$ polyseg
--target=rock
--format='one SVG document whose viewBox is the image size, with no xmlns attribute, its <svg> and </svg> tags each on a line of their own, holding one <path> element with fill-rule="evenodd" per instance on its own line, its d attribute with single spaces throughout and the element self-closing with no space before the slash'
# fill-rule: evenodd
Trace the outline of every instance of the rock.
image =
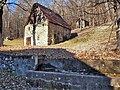
<svg viewBox="0 0 120 90">
<path fill-rule="evenodd" d="M 15 89 L 20 90 L 27 90 L 31 88 L 33 87 L 28 83 L 27 82 L 28 78 L 22 76 L 18 76 L 10 73 L 6 71 L 0 70 L 0 90 L 17 90 Z"/>
</svg>

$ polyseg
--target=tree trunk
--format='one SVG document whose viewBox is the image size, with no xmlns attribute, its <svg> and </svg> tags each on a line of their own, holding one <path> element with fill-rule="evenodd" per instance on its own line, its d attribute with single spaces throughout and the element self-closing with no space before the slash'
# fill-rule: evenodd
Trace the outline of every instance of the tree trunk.
<svg viewBox="0 0 120 90">
<path fill-rule="evenodd" d="M 34 9 L 34 15 L 33 28 L 33 46 L 37 45 L 36 44 L 35 36 L 36 24 L 36 13 Z"/>
<path fill-rule="evenodd" d="M 37 45 L 36 44 L 35 35 L 36 26 L 34 22 L 33 25 L 33 46 Z"/>
<path fill-rule="evenodd" d="M 3 44 L 2 33 L 2 17 L 3 11 L 3 7 L 1 7 L 0 10 L 0 46 L 4 45 Z"/>
<path fill-rule="evenodd" d="M 119 7 L 118 9 L 119 3 L 117 0 L 114 0 L 114 9 L 115 17 L 115 21 L 118 23 L 114 23 L 118 25 L 117 26 L 116 36 L 117 40 L 117 46 L 116 48 L 119 52 L 120 50 L 120 24 L 119 13 L 119 9 L 118 11 Z"/>
<path fill-rule="evenodd" d="M 120 29 L 119 27 L 116 33 L 117 41 L 117 50 L 120 51 Z"/>
</svg>

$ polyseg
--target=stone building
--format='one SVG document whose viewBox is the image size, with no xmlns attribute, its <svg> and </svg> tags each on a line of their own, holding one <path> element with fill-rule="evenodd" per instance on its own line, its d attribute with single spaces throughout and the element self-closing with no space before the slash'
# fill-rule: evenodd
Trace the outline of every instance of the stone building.
<svg viewBox="0 0 120 90">
<path fill-rule="evenodd" d="M 89 22 L 87 20 L 79 18 L 76 22 L 76 28 L 78 28 L 82 29 L 88 26 L 89 26 Z"/>
<path fill-rule="evenodd" d="M 28 20 L 25 27 L 24 40 L 24 46 L 29 45 L 34 46 L 32 45 L 41 46 L 45 46 L 58 43 L 66 40 L 70 38 L 71 32 L 71 31 L 70 27 L 60 15 L 49 9 L 37 3 L 35 3 L 32 8 L 31 11 L 30 16 L 29 14 Z"/>
</svg>

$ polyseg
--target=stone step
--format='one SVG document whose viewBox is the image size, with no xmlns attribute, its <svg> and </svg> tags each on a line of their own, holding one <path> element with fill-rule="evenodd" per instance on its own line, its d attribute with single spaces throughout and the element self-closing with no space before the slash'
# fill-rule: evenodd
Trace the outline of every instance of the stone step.
<svg viewBox="0 0 120 90">
<path fill-rule="evenodd" d="M 60 73 L 56 72 L 58 73 L 54 72 L 50 72 L 36 71 L 28 71 L 26 76 L 30 78 L 34 78 L 38 79 L 41 78 L 47 80 L 51 80 L 63 83 L 71 83 L 73 85 L 82 85 L 84 82 L 84 84 L 89 83 L 91 85 L 106 85 L 106 86 L 110 85 L 111 81 L 111 78 L 104 76 L 99 76 L 87 75 L 73 74 Z"/>
<path fill-rule="evenodd" d="M 32 79 L 32 81 L 28 82 L 35 88 L 40 88 L 47 89 L 45 88 L 49 89 L 47 88 L 54 90 L 52 89 L 61 90 L 114 90 L 114 86 L 115 85 L 111 86 L 110 79 L 108 77 L 98 76 L 86 76 L 82 75 L 64 74 L 49 72 L 44 72 L 29 71 L 27 75 L 28 77 Z"/>
<path fill-rule="evenodd" d="M 45 80 L 40 78 L 38 79 L 33 79 L 27 82 L 30 83 L 31 86 L 37 89 L 39 88 L 39 89 L 43 88 L 41 89 L 53 89 L 51 90 L 55 89 L 59 90 L 59 89 L 63 90 L 61 89 L 70 89 L 70 85 L 64 84 L 66 83 L 56 82 L 52 80 Z"/>
<path fill-rule="evenodd" d="M 117 90 L 117 89 L 119 86 L 119 78 L 111 78 L 103 76 L 99 76 L 85 75 L 68 74 L 59 73 L 51 72 L 35 71 L 28 71 L 27 76 L 28 77 L 34 80 L 31 82 L 32 86 L 37 88 L 38 87 L 40 86 L 42 88 L 57 88 L 57 90 L 65 90 L 63 89 L 68 90 L 66 89 L 71 90 Z"/>
<path fill-rule="evenodd" d="M 73 86 L 69 89 L 61 88 L 60 89 L 56 88 L 34 88 L 34 87 L 29 90 L 120 90 L 120 88 L 118 89 L 119 88 L 113 89 L 113 87 L 109 87 L 105 88 L 107 87 L 99 88 L 84 88 Z"/>
<path fill-rule="evenodd" d="M 31 90 L 43 90 L 43 88 L 36 88 L 32 87 L 34 88 L 28 89 Z"/>
<path fill-rule="evenodd" d="M 115 89 L 111 86 L 104 86 L 96 85 L 98 86 L 92 85 L 92 86 L 87 84 L 87 85 L 82 86 L 84 85 L 72 85 L 68 83 L 66 83 L 56 82 L 51 80 L 47 81 L 49 80 L 37 79 L 33 79 L 31 85 L 34 87 L 30 89 L 33 90 L 113 90 Z"/>
</svg>

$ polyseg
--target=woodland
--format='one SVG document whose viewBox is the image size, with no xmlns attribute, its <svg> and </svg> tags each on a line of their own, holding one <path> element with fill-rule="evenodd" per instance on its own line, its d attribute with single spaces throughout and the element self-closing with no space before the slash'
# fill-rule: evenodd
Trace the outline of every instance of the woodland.
<svg viewBox="0 0 120 90">
<path fill-rule="evenodd" d="M 86 90 L 120 90 L 120 0 L 0 0 L 0 64 L 0 90 L 17 90 L 15 89 L 22 90 L 81 90 L 79 89 Z M 54 12 L 64 21 L 64 20 L 70 25 L 71 31 L 71 35 L 70 39 L 57 44 L 54 44 L 46 46 L 35 46 L 34 43 L 32 47 L 31 45 L 24 46 L 24 35 L 25 27 L 29 18 L 31 11 L 32 6 L 33 7 L 34 3 L 38 3 L 48 8 Z M 82 29 L 76 27 L 76 22 L 79 20 L 84 20 L 89 22 L 89 26 Z M 33 37 L 33 42 L 35 42 L 35 32 L 36 24 L 35 19 L 36 21 L 36 15 L 33 8 L 32 16 L 33 15 L 32 21 L 34 34 L 32 31 Z M 23 73 L 24 75 L 28 75 L 28 77 L 20 75 Z M 15 75 L 18 73 L 20 76 Z"/>
<path fill-rule="evenodd" d="M 55 12 L 61 15 L 71 27 L 72 30 L 74 30 L 76 26 L 76 21 L 80 18 L 84 19 L 88 21 L 89 21 L 89 26 L 92 27 L 99 26 L 106 23 L 111 22 L 111 26 L 116 29 L 117 45 L 116 49 L 120 50 L 120 36 L 119 25 L 120 19 L 119 21 L 120 13 L 120 1 L 118 0 L 51 0 L 53 1 L 47 0 L 18 0 L 15 2 L 14 2 L 7 0 L 0 0 L 0 45 L 3 45 L 3 42 L 2 42 L 4 38 L 8 38 L 9 37 L 10 39 L 23 38 L 24 34 L 24 28 L 26 24 L 26 22 L 32 6 L 35 2 L 37 2 L 51 9 Z"/>
</svg>

